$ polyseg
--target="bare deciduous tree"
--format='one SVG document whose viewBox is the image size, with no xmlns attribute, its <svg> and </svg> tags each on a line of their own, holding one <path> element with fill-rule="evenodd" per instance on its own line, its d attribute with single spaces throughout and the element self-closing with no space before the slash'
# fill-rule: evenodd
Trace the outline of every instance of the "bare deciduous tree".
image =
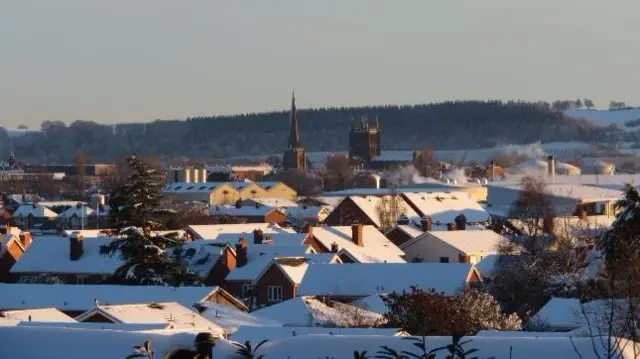
<svg viewBox="0 0 640 359">
<path fill-rule="evenodd" d="M 390 196 L 386 196 L 382 197 L 376 207 L 376 210 L 380 224 L 381 229 L 386 231 L 387 230 L 394 226 L 397 220 L 400 216 L 405 215 L 407 210 L 401 197 L 394 191 Z"/>
</svg>

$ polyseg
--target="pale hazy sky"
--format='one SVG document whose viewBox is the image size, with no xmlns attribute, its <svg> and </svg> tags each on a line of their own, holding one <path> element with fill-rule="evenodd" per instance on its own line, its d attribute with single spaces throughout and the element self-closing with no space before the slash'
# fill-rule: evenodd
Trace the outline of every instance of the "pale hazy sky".
<svg viewBox="0 0 640 359">
<path fill-rule="evenodd" d="M 270 0 L 266 1 L 166 0 L 0 0 L 0 126 L 15 127 L 22 123 L 34 128 L 45 120 L 90 120 L 107 123 L 179 118 L 190 116 L 287 109 L 291 90 L 295 88 L 299 107 L 375 104 L 409 104 L 458 99 L 519 98 L 528 100 L 589 97 L 603 107 L 612 99 L 638 104 L 640 83 L 640 0 Z"/>
</svg>

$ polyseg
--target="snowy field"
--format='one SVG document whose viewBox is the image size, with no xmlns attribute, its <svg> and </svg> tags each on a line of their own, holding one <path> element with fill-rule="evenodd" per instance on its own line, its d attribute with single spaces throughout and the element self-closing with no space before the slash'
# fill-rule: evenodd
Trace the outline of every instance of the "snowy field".
<svg viewBox="0 0 640 359">
<path fill-rule="evenodd" d="M 564 112 L 565 115 L 575 118 L 583 118 L 591 121 L 600 126 L 605 127 L 614 124 L 620 128 L 629 131 L 633 131 L 638 129 L 638 127 L 629 127 L 625 126 L 626 122 L 640 119 L 640 108 L 632 108 L 634 109 L 616 110 L 612 111 L 610 110 L 588 109 L 571 109 Z"/>
</svg>

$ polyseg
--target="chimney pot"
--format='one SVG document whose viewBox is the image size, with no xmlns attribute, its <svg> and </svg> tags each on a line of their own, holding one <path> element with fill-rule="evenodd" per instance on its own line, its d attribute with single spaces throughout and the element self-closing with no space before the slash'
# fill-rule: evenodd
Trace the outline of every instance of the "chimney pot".
<svg viewBox="0 0 640 359">
<path fill-rule="evenodd" d="M 337 253 L 339 251 L 339 247 L 337 243 L 335 242 L 334 241 L 331 245 L 331 253 Z"/>
<path fill-rule="evenodd" d="M 253 231 L 254 240 L 254 244 L 262 244 L 264 239 L 264 234 L 262 230 L 258 229 L 257 229 Z"/>
<path fill-rule="evenodd" d="M 455 217 L 455 226 L 457 230 L 465 230 L 466 228 L 467 220 L 466 216 L 462 213 L 459 214 L 459 215 Z"/>
<path fill-rule="evenodd" d="M 361 224 L 355 224 L 353 225 L 352 226 L 352 237 L 353 243 L 357 245 L 357 246 L 364 247 L 363 232 L 363 227 L 365 227 Z"/>
<path fill-rule="evenodd" d="M 453 223 L 447 223 L 447 230 L 450 231 L 455 231 L 456 229 L 455 224 Z"/>
<path fill-rule="evenodd" d="M 247 248 L 248 244 L 246 239 L 244 238 L 240 238 L 240 239 L 236 245 L 236 265 L 237 267 L 241 267 L 247 264 Z"/>
<path fill-rule="evenodd" d="M 70 237 L 70 260 L 75 261 L 81 258 L 82 255 L 84 251 L 83 248 L 83 243 L 84 239 L 82 235 L 78 232 L 74 232 Z"/>
<path fill-rule="evenodd" d="M 432 225 L 433 221 L 431 217 L 429 216 L 424 216 L 426 217 L 422 218 L 421 228 L 423 232 L 433 231 L 432 230 Z"/>
</svg>

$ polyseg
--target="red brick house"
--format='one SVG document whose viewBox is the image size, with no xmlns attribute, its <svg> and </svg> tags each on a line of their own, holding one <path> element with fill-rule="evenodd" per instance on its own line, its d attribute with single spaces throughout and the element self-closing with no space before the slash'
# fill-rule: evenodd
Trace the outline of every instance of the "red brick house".
<svg viewBox="0 0 640 359">
<path fill-rule="evenodd" d="M 224 288 L 236 297 L 251 302 L 254 296 L 254 283 L 258 277 L 274 258 L 281 257 L 299 257 L 304 256 L 314 251 L 308 246 L 300 244 L 296 245 L 282 245 L 263 243 L 251 243 L 245 238 L 241 238 L 235 245 L 236 267 L 226 276 Z"/>
<path fill-rule="evenodd" d="M 286 257 L 274 258 L 270 263 L 259 275 L 254 282 L 254 288 L 253 288 L 256 304 L 259 307 L 273 304 L 296 297 L 298 287 L 309 265 L 321 263 L 328 264 L 338 264 L 342 262 L 335 253 L 323 253 L 321 254 L 310 254 L 303 257 Z"/>
</svg>

